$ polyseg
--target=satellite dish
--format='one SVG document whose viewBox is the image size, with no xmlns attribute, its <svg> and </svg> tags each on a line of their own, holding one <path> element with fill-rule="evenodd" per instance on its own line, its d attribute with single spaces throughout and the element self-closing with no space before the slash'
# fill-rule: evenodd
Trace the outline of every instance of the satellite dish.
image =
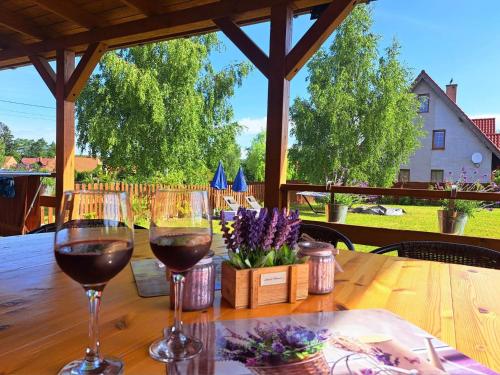
<svg viewBox="0 0 500 375">
<path fill-rule="evenodd" d="M 482 162 L 483 158 L 482 154 L 477 152 L 475 153 L 473 153 L 471 159 L 474 164 L 480 164 Z"/>
</svg>

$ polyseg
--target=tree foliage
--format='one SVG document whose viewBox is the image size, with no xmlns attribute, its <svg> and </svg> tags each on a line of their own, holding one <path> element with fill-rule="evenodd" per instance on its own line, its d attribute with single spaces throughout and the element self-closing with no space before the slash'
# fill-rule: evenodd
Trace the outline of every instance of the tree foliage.
<svg viewBox="0 0 500 375">
<path fill-rule="evenodd" d="M 245 63 L 234 63 L 217 72 L 208 60 L 210 55 L 222 48 L 215 33 L 203 36 L 158 43 L 107 53 L 101 60 L 99 72 L 92 76 L 77 102 L 77 143 L 82 148 L 87 148 L 93 156 L 99 156 L 106 167 L 120 172 L 121 176 L 144 180 L 160 179 L 165 182 L 176 183 L 195 183 L 206 182 L 217 166 L 219 160 L 223 161 L 229 174 L 235 174 L 239 163 L 240 151 L 235 139 L 241 128 L 233 119 L 233 111 L 229 99 L 233 96 L 235 87 L 240 85 L 251 67 Z"/>
<path fill-rule="evenodd" d="M 0 138 L 0 167 L 1 169 L 6 155 L 5 150 L 5 144 L 3 140 L 3 139 Z"/>
<path fill-rule="evenodd" d="M 421 120 L 417 116 L 418 101 L 411 92 L 411 72 L 399 62 L 399 45 L 395 40 L 381 55 L 378 51 L 378 36 L 371 33 L 372 20 L 369 8 L 359 5 L 342 24 L 329 48 L 320 50 L 308 64 L 308 99 L 297 98 L 291 107 L 292 133 L 297 140 L 290 152 L 290 158 L 300 178 L 316 183 L 323 183 L 338 171 L 347 169 L 347 180 L 367 181 L 370 185 L 387 186 L 393 182 L 400 167 L 419 145 L 419 137 L 423 136 Z"/>
<path fill-rule="evenodd" d="M 8 155 L 12 153 L 13 147 L 14 137 L 9 127 L 4 123 L 0 121 L 0 142 L 3 144 L 4 148 L 5 155 Z"/>
<path fill-rule="evenodd" d="M 246 158 L 244 162 L 244 167 L 247 179 L 253 182 L 260 182 L 264 181 L 265 175 L 265 161 L 266 139 L 266 133 L 262 131 L 254 137 L 249 148 L 247 148 L 247 154 Z"/>
<path fill-rule="evenodd" d="M 42 138 L 36 140 L 23 138 L 15 138 L 10 129 L 4 122 L 0 122 L 0 142 L 4 147 L 4 154 L 7 156 L 13 156 L 18 161 L 23 157 L 55 157 L 55 142 L 49 143 L 44 139 Z"/>
<path fill-rule="evenodd" d="M 243 163 L 246 175 L 248 181 L 257 182 L 263 182 L 265 179 L 265 165 L 266 143 L 266 132 L 262 131 L 255 136 L 252 141 L 250 147 L 247 148 L 247 155 Z M 296 169 L 294 165 L 288 162 L 287 173 L 287 180 L 296 179 Z"/>
</svg>

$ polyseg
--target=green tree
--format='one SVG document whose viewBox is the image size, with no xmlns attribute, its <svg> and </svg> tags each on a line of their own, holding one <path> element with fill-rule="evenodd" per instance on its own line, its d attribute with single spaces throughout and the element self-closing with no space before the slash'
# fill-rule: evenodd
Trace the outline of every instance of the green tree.
<svg viewBox="0 0 500 375">
<path fill-rule="evenodd" d="M 0 121 L 0 141 L 4 146 L 4 151 L 6 155 L 12 155 L 14 151 L 13 147 L 14 145 L 14 137 L 8 126 L 4 123 Z"/>
<path fill-rule="evenodd" d="M 359 5 L 342 24 L 329 48 L 320 50 L 308 64 L 308 99 L 297 98 L 291 107 L 292 133 L 297 139 L 290 152 L 290 158 L 300 178 L 316 183 L 323 183 L 334 176 L 336 171 L 347 170 L 347 180 L 367 181 L 370 185 L 387 186 L 394 181 L 401 164 L 407 162 L 409 157 L 419 146 L 419 138 L 423 136 L 421 119 L 417 115 L 418 101 L 411 92 L 411 72 L 399 62 L 399 45 L 395 40 L 381 55 L 378 51 L 378 36 L 371 33 L 372 19 L 369 7 Z"/>
<path fill-rule="evenodd" d="M 248 181 L 255 182 L 263 182 L 265 179 L 265 166 L 266 136 L 266 132 L 262 131 L 254 137 L 249 148 L 247 148 L 247 155 L 243 163 L 246 176 Z M 287 179 L 289 180 L 297 178 L 296 173 L 296 168 L 292 163 L 288 163 L 287 174 Z"/>
<path fill-rule="evenodd" d="M 2 168 L 5 158 L 6 154 L 5 151 L 5 144 L 2 138 L 0 138 L 0 168 Z"/>
<path fill-rule="evenodd" d="M 49 146 L 49 144 L 42 138 L 41 138 L 37 140 L 29 140 L 29 146 L 27 152 L 27 156 L 32 157 L 47 157 L 47 153 Z"/>
<path fill-rule="evenodd" d="M 246 158 L 244 162 L 244 168 L 246 176 L 249 181 L 256 182 L 260 182 L 264 181 L 265 177 L 265 161 L 266 139 L 266 134 L 264 130 L 254 137 L 249 148 L 247 148 L 247 154 Z"/>
<path fill-rule="evenodd" d="M 87 148 L 91 155 L 100 157 L 105 166 L 119 172 L 122 177 L 131 179 L 148 180 L 160 179 L 172 183 L 198 183 L 207 181 L 215 169 L 219 160 L 223 161 L 229 172 L 235 174 L 240 153 L 235 139 L 241 127 L 233 121 L 233 111 L 229 99 L 233 96 L 235 86 L 240 86 L 250 67 L 245 63 L 234 63 L 217 72 L 209 61 L 210 53 L 216 53 L 221 47 L 216 34 L 209 35 L 169 41 L 108 53 L 101 59 L 99 72 L 91 77 L 77 102 L 77 143 L 82 148 Z"/>
</svg>

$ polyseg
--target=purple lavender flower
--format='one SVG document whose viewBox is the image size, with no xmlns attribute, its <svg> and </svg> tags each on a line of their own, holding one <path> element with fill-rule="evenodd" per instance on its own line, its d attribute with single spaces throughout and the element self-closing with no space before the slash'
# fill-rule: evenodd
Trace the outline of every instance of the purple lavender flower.
<svg viewBox="0 0 500 375">
<path fill-rule="evenodd" d="M 234 217 L 234 221 L 230 227 L 227 223 L 225 213 L 221 212 L 221 227 L 224 240 L 228 249 L 233 252 L 230 258 L 231 264 L 238 268 L 246 268 L 267 266 L 272 265 L 287 264 L 298 261 L 294 260 L 295 252 L 281 253 L 282 258 L 278 252 L 285 244 L 290 249 L 294 249 L 298 240 L 300 232 L 300 221 L 298 211 L 292 211 L 288 215 L 286 209 L 279 211 L 274 208 L 270 214 L 265 208 L 260 211 L 258 216 L 254 210 L 248 210 L 240 207 Z M 276 250 L 275 254 L 268 254 L 272 250 Z"/>
<path fill-rule="evenodd" d="M 277 341 L 274 341 L 272 345 L 272 349 L 274 352 L 279 354 L 284 352 L 286 350 L 283 344 Z"/>
<path fill-rule="evenodd" d="M 392 354 L 390 353 L 385 352 L 379 348 L 374 348 L 372 351 L 376 359 L 385 365 L 389 366 L 393 366 L 397 367 L 399 365 L 400 361 L 398 357 L 396 357 L 392 360 L 391 361 Z"/>
<path fill-rule="evenodd" d="M 296 245 L 299 239 L 300 235 L 300 224 L 301 220 L 299 218 L 299 214 L 298 210 L 291 212 L 290 217 L 289 215 L 290 226 L 291 228 L 288 237 L 287 244 L 290 248 L 294 248 Z"/>
<path fill-rule="evenodd" d="M 279 322 L 273 323 L 262 323 L 253 328 L 253 332 L 247 332 L 245 337 L 229 330 L 227 335 L 223 337 L 222 342 L 217 341 L 220 348 L 219 352 L 222 358 L 226 360 L 235 360 L 250 366 L 277 365 L 297 361 L 313 355 L 319 352 L 323 349 L 325 341 L 328 337 L 326 330 L 322 330 L 314 331 L 302 326 L 293 326 L 289 325 L 283 326 Z"/>
<path fill-rule="evenodd" d="M 265 233 L 262 242 L 262 248 L 266 250 L 272 247 L 273 242 L 279 215 L 277 208 L 273 209 L 272 215 L 268 220 L 267 229 Z"/>
</svg>

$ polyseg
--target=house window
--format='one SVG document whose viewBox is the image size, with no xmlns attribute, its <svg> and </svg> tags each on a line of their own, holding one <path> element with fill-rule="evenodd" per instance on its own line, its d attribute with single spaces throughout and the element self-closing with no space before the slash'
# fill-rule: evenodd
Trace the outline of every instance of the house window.
<svg viewBox="0 0 500 375">
<path fill-rule="evenodd" d="M 419 113 L 425 113 L 429 112 L 429 105 L 430 99 L 429 94 L 422 94 L 417 96 L 420 104 L 419 111 Z"/>
<path fill-rule="evenodd" d="M 444 130 L 435 130 L 433 131 L 432 148 L 434 150 L 444 150 L 445 148 L 445 137 L 446 131 Z"/>
<path fill-rule="evenodd" d="M 400 182 L 405 183 L 410 181 L 410 170 L 408 169 L 400 169 L 398 178 L 398 182 Z"/>
<path fill-rule="evenodd" d="M 444 171 L 442 170 L 431 170 L 431 182 L 438 183 L 444 182 Z"/>
</svg>

